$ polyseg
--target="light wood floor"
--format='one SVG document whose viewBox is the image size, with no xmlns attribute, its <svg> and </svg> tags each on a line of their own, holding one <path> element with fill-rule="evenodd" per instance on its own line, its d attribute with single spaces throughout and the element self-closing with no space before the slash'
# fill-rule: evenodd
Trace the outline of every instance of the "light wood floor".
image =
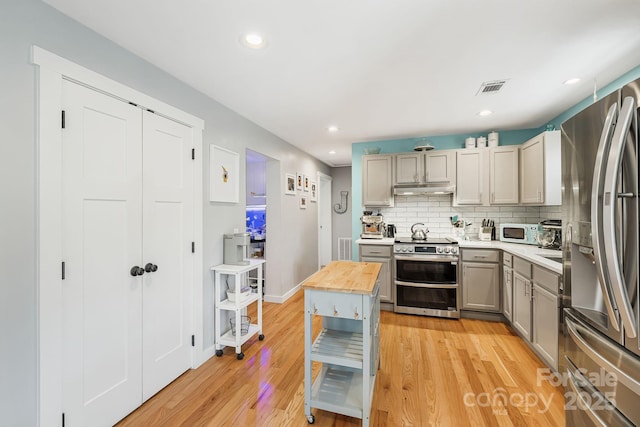
<svg viewBox="0 0 640 427">
<path fill-rule="evenodd" d="M 381 312 L 381 367 L 377 377 L 371 413 L 371 426 L 524 426 L 563 426 L 565 422 L 563 392 L 544 381 L 537 385 L 537 369 L 545 367 L 509 327 L 501 323 L 465 319 L 453 320 Z M 307 426 L 304 410 L 303 292 L 301 291 L 284 304 L 264 304 L 264 342 L 254 337 L 243 346 L 244 360 L 237 361 L 233 348 L 225 348 L 223 357 L 214 357 L 199 368 L 185 373 L 117 425 L 126 426 Z M 361 420 L 314 409 L 315 426 L 361 426 Z M 314 331 L 316 335 L 321 326 L 320 318 L 314 318 Z"/>
</svg>

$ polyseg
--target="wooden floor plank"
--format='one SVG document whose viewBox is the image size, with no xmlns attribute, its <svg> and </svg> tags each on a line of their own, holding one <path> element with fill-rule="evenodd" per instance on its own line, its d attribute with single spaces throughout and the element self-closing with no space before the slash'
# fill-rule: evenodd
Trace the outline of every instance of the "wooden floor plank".
<svg viewBox="0 0 640 427">
<path fill-rule="evenodd" d="M 546 382 L 537 385 L 538 370 L 545 366 L 506 324 L 467 319 L 454 320 L 381 312 L 381 361 L 376 383 L 370 418 L 371 426 L 532 426 L 564 426 L 564 400 L 562 390 Z M 233 348 L 225 348 L 223 357 L 213 357 L 197 369 L 186 372 L 118 424 L 123 427 L 128 426 L 308 426 L 304 412 L 304 316 L 303 293 L 299 292 L 283 304 L 264 304 L 263 320 L 265 340 L 251 339 L 243 346 L 244 360 L 237 361 Z M 361 420 L 314 409 L 317 426 L 361 426 Z M 540 396 L 536 406 L 519 405 L 518 396 Z M 321 331 L 321 318 L 314 316 L 313 325 L 314 337 Z M 317 375 L 321 365 L 314 362 L 313 375 Z M 552 402 L 546 411 L 542 404 L 541 399 Z"/>
</svg>

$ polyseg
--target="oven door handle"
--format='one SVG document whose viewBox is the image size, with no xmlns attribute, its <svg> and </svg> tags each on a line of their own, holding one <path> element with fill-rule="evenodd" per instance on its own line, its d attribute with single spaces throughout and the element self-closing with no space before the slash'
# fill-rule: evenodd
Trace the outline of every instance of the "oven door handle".
<svg viewBox="0 0 640 427">
<path fill-rule="evenodd" d="M 451 265 L 457 265 L 458 261 L 458 257 L 455 257 L 447 255 L 428 255 L 424 256 L 418 255 L 414 256 L 410 256 L 394 255 L 394 259 L 403 261 L 426 262 L 442 262 L 451 261 Z"/>
<path fill-rule="evenodd" d="M 435 289 L 456 289 L 459 287 L 458 284 L 441 284 L 421 283 L 409 282 L 395 281 L 396 286 L 399 285 L 410 287 L 428 288 Z"/>
</svg>

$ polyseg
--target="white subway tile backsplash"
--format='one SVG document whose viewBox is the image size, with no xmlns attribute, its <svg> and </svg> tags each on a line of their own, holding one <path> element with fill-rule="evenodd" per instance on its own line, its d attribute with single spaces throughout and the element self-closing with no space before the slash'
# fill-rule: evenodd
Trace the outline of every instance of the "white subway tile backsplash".
<svg viewBox="0 0 640 427">
<path fill-rule="evenodd" d="M 410 235 L 411 226 L 415 223 L 423 222 L 429 230 L 432 237 L 444 237 L 459 234 L 461 230 L 453 227 L 450 223 L 450 216 L 458 215 L 459 219 L 464 219 L 471 223 L 466 229 L 466 234 L 473 237 L 477 236 L 482 220 L 486 218 L 494 220 L 497 228 L 500 223 L 537 223 L 541 220 L 549 218 L 560 219 L 562 210 L 560 206 L 541 207 L 533 206 L 452 206 L 452 197 L 445 195 L 432 195 L 419 197 L 396 197 L 394 208 L 381 208 L 380 212 L 384 215 L 386 223 L 394 224 L 399 235 Z"/>
</svg>

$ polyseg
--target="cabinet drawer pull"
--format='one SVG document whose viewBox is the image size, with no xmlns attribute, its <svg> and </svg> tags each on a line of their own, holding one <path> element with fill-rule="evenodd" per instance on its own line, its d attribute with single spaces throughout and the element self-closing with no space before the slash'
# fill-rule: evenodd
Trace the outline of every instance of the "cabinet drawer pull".
<svg viewBox="0 0 640 427">
<path fill-rule="evenodd" d="M 356 306 L 355 310 L 354 319 L 358 320 L 357 319 L 359 318 L 359 314 Z"/>
<path fill-rule="evenodd" d="M 313 314 L 317 314 L 318 310 L 315 304 L 314 303 L 313 310 Z"/>
<path fill-rule="evenodd" d="M 338 314 L 338 312 L 335 305 L 334 306 L 334 316 L 337 316 Z"/>
</svg>

